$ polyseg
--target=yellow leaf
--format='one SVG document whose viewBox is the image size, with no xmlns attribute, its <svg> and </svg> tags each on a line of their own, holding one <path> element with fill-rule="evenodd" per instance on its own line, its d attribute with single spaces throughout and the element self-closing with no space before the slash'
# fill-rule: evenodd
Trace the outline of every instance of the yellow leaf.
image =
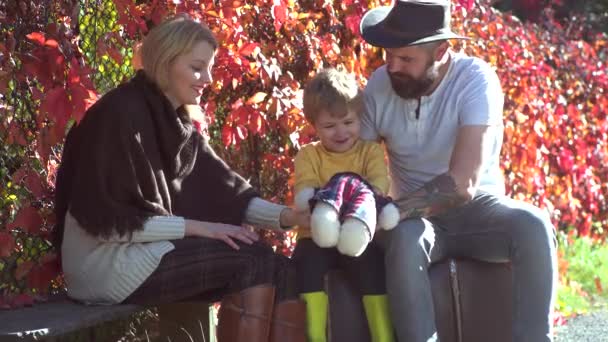
<svg viewBox="0 0 608 342">
<path fill-rule="evenodd" d="M 246 103 L 249 104 L 257 104 L 261 102 L 266 98 L 267 94 L 263 92 L 258 92 L 248 99 Z"/>
</svg>

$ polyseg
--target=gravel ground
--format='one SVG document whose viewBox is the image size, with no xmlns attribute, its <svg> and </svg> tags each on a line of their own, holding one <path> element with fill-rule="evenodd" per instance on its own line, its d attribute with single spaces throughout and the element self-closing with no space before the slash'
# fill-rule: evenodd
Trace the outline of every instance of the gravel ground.
<svg viewBox="0 0 608 342">
<path fill-rule="evenodd" d="M 567 325 L 557 328 L 556 342 L 608 342 L 608 308 L 603 308 L 603 309 L 579 316 L 568 321 Z"/>
</svg>

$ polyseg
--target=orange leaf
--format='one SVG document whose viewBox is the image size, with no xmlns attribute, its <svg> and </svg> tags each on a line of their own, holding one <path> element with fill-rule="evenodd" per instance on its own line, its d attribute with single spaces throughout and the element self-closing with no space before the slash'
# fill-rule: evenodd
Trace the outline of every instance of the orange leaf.
<svg viewBox="0 0 608 342">
<path fill-rule="evenodd" d="M 58 42 L 55 40 L 51 39 L 44 41 L 44 45 L 54 48 L 57 48 L 58 46 Z"/>
<path fill-rule="evenodd" d="M 138 42 L 133 45 L 133 54 L 131 62 L 133 67 L 135 70 L 139 70 L 143 68 L 143 62 L 141 58 L 141 49 L 142 43 Z"/>
<path fill-rule="evenodd" d="M 603 293 L 603 289 L 602 284 L 600 278 L 596 276 L 595 279 L 594 279 L 597 291 L 599 294 Z"/>
<path fill-rule="evenodd" d="M 33 32 L 25 36 L 27 37 L 27 38 L 40 45 L 44 45 L 46 39 L 43 33 L 39 32 Z"/>
</svg>

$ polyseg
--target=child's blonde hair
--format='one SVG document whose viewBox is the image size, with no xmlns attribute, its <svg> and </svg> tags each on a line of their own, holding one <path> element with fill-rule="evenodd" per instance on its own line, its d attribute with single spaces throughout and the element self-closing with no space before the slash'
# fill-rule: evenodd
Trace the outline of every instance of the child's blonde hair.
<svg viewBox="0 0 608 342">
<path fill-rule="evenodd" d="M 167 88 L 169 67 L 171 62 L 177 57 L 190 51 L 198 42 L 207 42 L 215 52 L 218 46 L 217 41 L 213 33 L 204 23 L 195 21 L 186 15 L 177 15 L 163 22 L 151 30 L 144 39 L 141 48 L 141 60 L 145 73 L 162 89 Z"/>
<path fill-rule="evenodd" d="M 309 123 L 314 125 L 320 111 L 325 110 L 332 116 L 337 117 L 343 117 L 353 110 L 358 116 L 363 107 L 363 98 L 362 93 L 353 75 L 334 68 L 328 68 L 322 70 L 313 77 L 305 87 L 303 97 L 303 109 L 305 117 Z"/>
</svg>

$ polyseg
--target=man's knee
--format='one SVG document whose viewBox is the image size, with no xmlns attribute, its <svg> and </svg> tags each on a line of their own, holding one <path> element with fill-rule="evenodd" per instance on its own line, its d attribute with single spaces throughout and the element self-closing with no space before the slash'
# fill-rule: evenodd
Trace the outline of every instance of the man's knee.
<svg viewBox="0 0 608 342">
<path fill-rule="evenodd" d="M 530 249 L 542 249 L 545 245 L 552 249 L 556 248 L 556 242 L 555 229 L 547 213 L 539 208 L 532 205 L 527 204 L 519 208 L 515 209 L 511 212 L 512 232 L 512 239 L 518 244 L 519 248 Z"/>
<path fill-rule="evenodd" d="M 385 255 L 387 262 L 396 261 L 401 263 L 410 261 L 418 263 L 422 259 L 428 262 L 431 249 L 434 243 L 434 233 L 433 228 L 430 222 L 424 219 L 409 219 L 401 222 L 393 230 L 382 232 L 386 234 L 384 243 L 385 251 Z"/>
</svg>

